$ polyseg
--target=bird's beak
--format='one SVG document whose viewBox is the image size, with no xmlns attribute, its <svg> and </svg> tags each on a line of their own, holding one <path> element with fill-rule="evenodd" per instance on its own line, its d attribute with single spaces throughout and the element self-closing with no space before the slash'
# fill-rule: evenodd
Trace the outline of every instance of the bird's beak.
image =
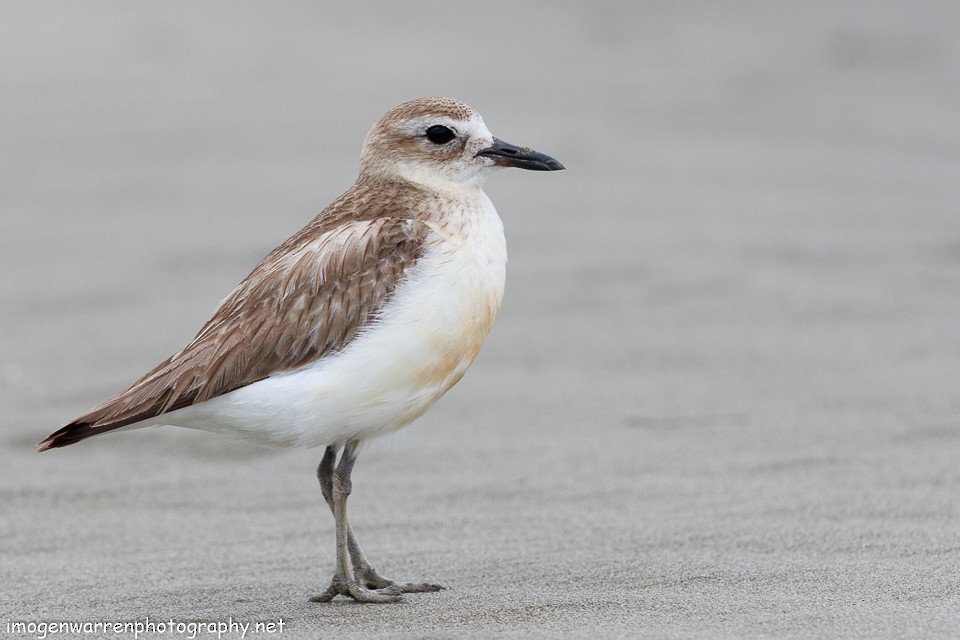
<svg viewBox="0 0 960 640">
<path fill-rule="evenodd" d="M 475 156 L 482 156 L 491 157 L 496 165 L 541 171 L 550 171 L 561 170 L 565 168 L 560 162 L 545 154 L 537 152 L 529 148 L 517 146 L 501 140 L 494 137 L 493 145 L 478 152 Z"/>
</svg>

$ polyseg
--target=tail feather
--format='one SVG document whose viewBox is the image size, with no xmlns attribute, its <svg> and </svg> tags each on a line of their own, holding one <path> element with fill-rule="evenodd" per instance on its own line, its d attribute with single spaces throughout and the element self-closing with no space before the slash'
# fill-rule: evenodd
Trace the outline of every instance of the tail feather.
<svg viewBox="0 0 960 640">
<path fill-rule="evenodd" d="M 53 433 L 38 444 L 37 452 L 70 445 L 90 437 L 111 431 L 193 404 L 197 394 L 195 389 L 180 395 L 175 402 L 170 402 L 166 390 L 151 403 L 146 405 L 136 405 L 132 407 L 122 397 L 130 391 L 131 387 Z"/>
<path fill-rule="evenodd" d="M 118 428 L 124 425 L 108 425 L 97 427 L 85 422 L 74 422 L 63 427 L 52 434 L 38 444 L 37 451 L 42 452 L 51 449 L 67 446 L 96 435 Z"/>
</svg>

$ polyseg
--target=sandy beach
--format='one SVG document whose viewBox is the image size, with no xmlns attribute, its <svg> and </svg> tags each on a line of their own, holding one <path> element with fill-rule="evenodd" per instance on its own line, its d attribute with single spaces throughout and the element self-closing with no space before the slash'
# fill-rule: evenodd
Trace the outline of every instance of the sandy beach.
<svg viewBox="0 0 960 640">
<path fill-rule="evenodd" d="M 78 637 L 129 638 L 135 622 L 170 625 L 139 637 L 218 637 L 200 624 L 248 623 L 244 638 L 949 638 L 960 628 L 960 5 L 951 2 L 769 3 L 664 3 L 269 3 L 3 2 L 0 45 L 0 637 L 39 637 L 38 623 L 90 623 Z M 334 528 L 314 476 L 321 450 L 273 451 L 171 427 L 113 434 L 40 455 L 35 443 L 181 348 L 256 262 L 352 184 L 364 134 L 388 107 L 420 95 L 451 95 L 475 106 L 496 136 L 549 153 L 569 168 L 561 173 L 499 172 L 485 187 L 504 220 L 510 252 L 505 303 L 492 334 L 465 379 L 417 423 L 362 452 L 355 473 L 350 518 L 370 559 L 389 577 L 442 583 L 448 589 L 383 606 L 308 602 L 328 584 L 334 561 Z"/>
</svg>

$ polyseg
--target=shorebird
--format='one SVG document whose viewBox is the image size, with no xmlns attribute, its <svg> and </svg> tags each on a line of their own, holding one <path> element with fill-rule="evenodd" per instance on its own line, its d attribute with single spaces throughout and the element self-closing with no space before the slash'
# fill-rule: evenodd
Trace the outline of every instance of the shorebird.
<svg viewBox="0 0 960 640">
<path fill-rule="evenodd" d="M 475 109 L 451 98 L 420 98 L 388 110 L 365 137 L 357 182 L 297 233 L 267 255 L 227 297 L 190 343 L 125 389 L 49 436 L 38 445 L 38 452 L 65 446 L 105 432 L 168 425 L 211 431 L 273 446 L 326 447 L 317 471 L 322 494 L 336 521 L 336 567 L 329 587 L 312 601 L 326 602 L 341 594 L 361 602 L 394 602 L 405 592 L 438 591 L 438 584 L 390 581 L 377 572 L 363 554 L 347 518 L 346 503 L 351 491 L 351 474 L 361 441 L 398 430 L 419 417 L 463 376 L 492 326 L 502 301 L 507 257 L 502 221 L 481 186 L 489 173 L 502 166 L 549 172 L 565 168 L 550 156 L 494 138 Z"/>
</svg>

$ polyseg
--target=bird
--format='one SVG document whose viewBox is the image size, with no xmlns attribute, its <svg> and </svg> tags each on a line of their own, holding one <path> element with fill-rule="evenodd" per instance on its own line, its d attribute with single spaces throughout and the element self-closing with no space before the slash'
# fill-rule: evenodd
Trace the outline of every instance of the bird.
<svg viewBox="0 0 960 640">
<path fill-rule="evenodd" d="M 118 393 L 39 442 L 37 451 L 59 448 L 109 432 L 164 425 L 198 429 L 275 447 L 326 447 L 316 472 L 321 492 L 335 520 L 336 564 L 329 587 L 312 601 L 327 602 L 338 596 L 369 603 L 396 602 L 406 593 L 439 591 L 443 587 L 429 582 L 399 582 L 385 578 L 367 561 L 347 517 L 347 499 L 352 490 L 351 473 L 363 441 L 397 431 L 419 417 L 464 375 L 492 327 L 503 299 L 507 256 L 502 220 L 482 187 L 489 173 L 506 166 L 538 171 L 562 171 L 564 165 L 548 155 L 495 138 L 477 111 L 455 98 L 429 97 L 407 101 L 387 111 L 365 136 L 356 183 L 300 230 L 268 254 L 218 306 L 190 343 Z"/>
</svg>

